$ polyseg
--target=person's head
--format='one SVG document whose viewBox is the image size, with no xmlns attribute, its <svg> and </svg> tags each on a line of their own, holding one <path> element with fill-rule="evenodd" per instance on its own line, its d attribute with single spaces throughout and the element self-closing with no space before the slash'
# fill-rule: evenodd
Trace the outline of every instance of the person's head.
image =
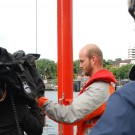
<svg viewBox="0 0 135 135">
<path fill-rule="evenodd" d="M 128 0 L 128 10 L 130 14 L 133 18 L 135 21 L 135 0 Z"/>
<path fill-rule="evenodd" d="M 93 44 L 88 44 L 82 48 L 79 53 L 80 67 L 85 75 L 87 76 L 91 76 L 99 70 L 103 68 L 103 55 L 101 50 L 97 45 Z"/>
</svg>

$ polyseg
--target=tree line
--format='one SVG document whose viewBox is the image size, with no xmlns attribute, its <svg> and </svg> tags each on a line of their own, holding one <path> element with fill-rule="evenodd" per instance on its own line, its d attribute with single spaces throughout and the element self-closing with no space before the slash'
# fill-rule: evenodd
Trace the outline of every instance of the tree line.
<svg viewBox="0 0 135 135">
<path fill-rule="evenodd" d="M 57 79 L 57 63 L 55 61 L 43 58 L 44 59 L 41 59 L 37 60 L 36 65 L 37 63 L 37 68 L 39 72 L 43 78 L 44 79 Z M 124 65 L 120 67 L 118 67 L 114 66 L 114 62 L 122 60 L 120 59 L 122 58 L 118 58 L 116 59 L 115 60 L 115 61 L 108 59 L 110 60 L 105 60 L 104 58 L 103 63 L 103 67 L 107 69 L 113 73 L 117 79 L 127 79 L 128 77 L 129 72 L 131 69 L 133 65 L 134 64 L 130 64 Z M 73 60 L 73 72 L 74 74 L 73 73 L 74 80 L 77 76 L 77 74 L 81 72 L 81 70 L 79 66 L 79 60 L 75 60 L 74 62 Z"/>
</svg>

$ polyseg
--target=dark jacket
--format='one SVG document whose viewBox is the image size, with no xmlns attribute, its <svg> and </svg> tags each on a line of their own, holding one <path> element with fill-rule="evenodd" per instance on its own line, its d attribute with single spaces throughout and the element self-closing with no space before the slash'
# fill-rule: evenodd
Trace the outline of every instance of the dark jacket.
<svg viewBox="0 0 135 135">
<path fill-rule="evenodd" d="M 36 103 L 31 106 L 33 107 L 29 108 L 27 105 L 20 101 L 15 98 L 13 104 L 11 98 L 7 96 L 5 100 L 1 102 L 0 103 L 0 135 L 19 135 L 17 126 L 16 121 L 16 116 L 20 125 L 22 133 L 24 130 L 27 134 L 28 135 L 41 135 L 43 130 L 43 126 L 41 120 L 41 116 L 43 115 L 40 115 L 41 110 L 38 107 Z M 13 105 L 15 105 L 15 111 Z"/>
<path fill-rule="evenodd" d="M 107 106 L 105 111 L 101 118 L 100 119 L 96 124 L 92 130 L 91 131 L 89 135 L 134 135 L 135 133 L 135 82 L 131 82 L 127 84 L 126 84 L 118 90 L 111 96 L 107 102 Z"/>
<path fill-rule="evenodd" d="M 29 73 L 29 71 L 26 65 L 24 64 L 30 62 L 30 59 L 33 63 L 36 58 L 32 55 L 27 56 L 28 62 L 24 59 L 15 60 L 19 57 L 17 57 L 17 58 L 11 54 L 5 49 L 0 47 L 0 97 L 2 94 L 1 90 L 2 91 L 6 90 L 7 92 L 6 97 L 4 101 L 0 101 L 0 135 L 23 135 L 23 132 L 25 132 L 29 135 L 41 135 L 43 130 L 42 117 L 41 110 L 38 106 L 35 100 L 35 97 L 39 97 L 39 96 L 44 94 L 44 89 L 45 87 L 42 80 L 38 74 L 36 68 L 32 67 L 31 71 L 33 74 Z M 19 134 L 18 131 L 22 132 L 22 134 Z M 17 52 L 16 55 L 18 54 Z M 30 69 L 30 64 L 29 67 Z"/>
</svg>

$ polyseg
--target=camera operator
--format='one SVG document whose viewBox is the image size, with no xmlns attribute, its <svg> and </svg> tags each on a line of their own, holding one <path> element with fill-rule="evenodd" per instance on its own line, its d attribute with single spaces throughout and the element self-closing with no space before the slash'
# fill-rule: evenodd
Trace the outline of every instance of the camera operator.
<svg viewBox="0 0 135 135">
<path fill-rule="evenodd" d="M 14 60 L 14 57 L 3 48 L 0 48 L 0 135 L 24 135 L 25 132 L 28 135 L 41 135 L 43 131 L 42 112 L 40 108 L 39 108 L 34 96 L 30 93 L 25 93 L 24 89 L 29 89 L 29 87 L 22 88 L 23 82 L 23 80 L 21 83 L 21 79 L 22 79 L 19 75 L 21 75 L 21 71 L 17 76 L 17 69 L 15 70 L 14 68 L 15 64 L 13 64 Z M 8 70 L 11 68 L 13 70 Z M 37 88 L 34 89 L 37 91 Z M 9 67 L 7 66 L 5 65 L 9 65 Z M 29 80 L 30 82 L 33 80 Z M 18 62 L 17 65 L 19 65 Z M 22 76 L 25 77 L 25 76 L 26 75 Z M 17 78 L 20 77 L 19 79 Z"/>
</svg>

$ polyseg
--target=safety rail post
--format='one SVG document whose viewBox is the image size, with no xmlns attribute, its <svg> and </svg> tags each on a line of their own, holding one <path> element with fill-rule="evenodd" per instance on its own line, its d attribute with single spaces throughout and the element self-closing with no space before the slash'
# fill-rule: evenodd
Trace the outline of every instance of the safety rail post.
<svg viewBox="0 0 135 135">
<path fill-rule="evenodd" d="M 57 0 L 57 30 L 58 38 L 57 42 L 58 46 L 58 102 L 62 104 L 67 105 L 69 104 L 73 97 L 73 56 L 72 37 L 72 0 Z M 73 126 L 69 125 L 62 124 L 58 124 L 58 134 L 61 135 L 73 135 Z"/>
</svg>

